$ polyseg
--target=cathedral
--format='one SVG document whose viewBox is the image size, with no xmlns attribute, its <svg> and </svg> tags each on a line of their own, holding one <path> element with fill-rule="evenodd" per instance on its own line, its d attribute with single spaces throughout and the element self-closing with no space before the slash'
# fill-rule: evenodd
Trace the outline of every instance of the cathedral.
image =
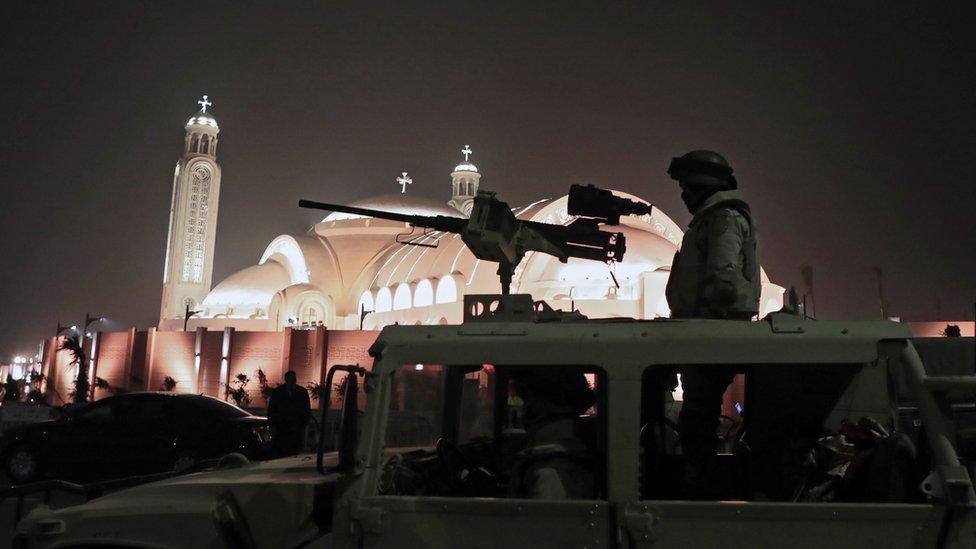
<svg viewBox="0 0 976 549">
<path fill-rule="evenodd" d="M 375 330 L 391 324 L 452 324 L 461 323 L 463 294 L 499 293 L 496 265 L 476 259 L 456 234 L 415 230 L 406 223 L 333 212 L 301 234 L 284 234 L 272 239 L 256 262 L 212 286 L 215 234 L 221 182 L 217 151 L 219 125 L 208 108 L 213 104 L 204 96 L 200 111 L 187 121 L 183 154 L 175 168 L 159 326 L 160 331 L 203 328 L 210 330 L 275 331 L 323 326 L 330 330 Z M 581 311 L 586 316 L 649 319 L 670 316 L 664 291 L 674 253 L 680 246 L 683 232 L 666 214 L 655 207 L 650 215 L 623 217 L 619 229 L 628 239 L 624 260 L 613 265 L 571 258 L 566 264 L 547 254 L 529 252 L 513 274 L 512 293 L 528 293 L 556 309 Z M 463 158 L 453 169 L 442 201 L 407 193 L 411 181 L 406 173 L 397 178 L 401 192 L 354 201 L 354 206 L 410 215 L 468 217 L 482 174 L 470 158 L 472 151 L 467 145 L 461 151 Z M 541 199 L 512 209 L 519 219 L 558 224 L 571 223 L 565 196 Z M 761 315 L 782 308 L 783 288 L 771 282 L 763 271 Z M 618 196 L 644 201 L 641 197 L 615 191 Z"/>
</svg>

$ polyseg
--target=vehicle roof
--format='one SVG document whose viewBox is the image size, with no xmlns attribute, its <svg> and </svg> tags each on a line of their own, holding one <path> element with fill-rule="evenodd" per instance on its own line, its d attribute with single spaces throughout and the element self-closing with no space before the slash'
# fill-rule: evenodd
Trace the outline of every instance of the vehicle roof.
<svg viewBox="0 0 976 549">
<path fill-rule="evenodd" d="M 774 314 L 761 321 L 691 320 L 663 320 L 645 321 L 612 319 L 565 322 L 476 322 L 452 326 L 387 326 L 370 352 L 390 360 L 384 367 L 390 370 L 398 364 L 424 363 L 433 364 L 594 365 L 631 367 L 658 364 L 866 363 L 877 359 L 879 341 L 908 339 L 911 335 L 906 325 L 890 321 L 838 320 L 818 321 L 784 314 Z"/>
<path fill-rule="evenodd" d="M 179 393 L 164 391 L 134 391 L 112 396 L 119 398 L 126 398 L 136 396 L 156 396 L 168 398 L 172 398 L 199 399 L 203 398 L 216 400 L 222 402 L 224 402 L 210 395 L 191 393 Z"/>
</svg>

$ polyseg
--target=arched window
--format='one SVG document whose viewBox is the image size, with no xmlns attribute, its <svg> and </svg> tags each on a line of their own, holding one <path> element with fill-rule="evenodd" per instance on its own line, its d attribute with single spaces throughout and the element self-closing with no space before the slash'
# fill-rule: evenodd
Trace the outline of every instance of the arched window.
<svg viewBox="0 0 976 549">
<path fill-rule="evenodd" d="M 311 306 L 306 308 L 305 313 L 302 319 L 303 323 L 307 323 L 313 326 L 316 324 L 319 319 L 319 312 L 317 307 Z"/>
<path fill-rule="evenodd" d="M 457 300 L 457 286 L 453 276 L 447 275 L 439 280 L 436 291 L 435 302 L 438 304 L 456 302 Z"/>
<path fill-rule="evenodd" d="M 204 135 L 201 140 L 201 148 L 200 152 L 206 154 L 209 152 L 209 137 L 208 135 Z"/>
<path fill-rule="evenodd" d="M 357 311 L 364 311 L 369 312 L 374 311 L 374 301 L 373 296 L 371 291 L 367 290 L 368 291 L 363 292 L 359 300 Z"/>
<path fill-rule="evenodd" d="M 405 283 L 402 283 L 397 286 L 393 299 L 393 310 L 402 310 L 410 308 L 412 303 L 409 285 Z"/>
<path fill-rule="evenodd" d="M 413 303 L 414 307 L 423 307 L 432 305 L 434 301 L 434 297 L 433 286 L 429 279 L 423 279 L 417 283 L 414 293 Z"/>
<path fill-rule="evenodd" d="M 377 291 L 375 303 L 375 312 L 388 312 L 392 310 L 392 295 L 388 287 L 383 287 Z"/>
<path fill-rule="evenodd" d="M 190 151 L 194 153 L 199 152 L 199 137 L 197 134 L 193 134 L 191 141 L 190 150 Z"/>
</svg>

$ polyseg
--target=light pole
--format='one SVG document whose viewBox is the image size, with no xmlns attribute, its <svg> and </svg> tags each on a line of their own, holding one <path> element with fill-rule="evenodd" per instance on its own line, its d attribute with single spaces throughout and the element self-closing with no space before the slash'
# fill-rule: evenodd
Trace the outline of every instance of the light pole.
<svg viewBox="0 0 976 549">
<path fill-rule="evenodd" d="M 92 324 L 96 322 L 107 320 L 107 318 L 102 316 L 93 316 L 86 312 L 84 328 L 83 332 L 87 338 L 91 336 L 88 331 L 88 327 Z"/>
<path fill-rule="evenodd" d="M 372 313 L 375 311 L 368 311 L 366 310 L 364 305 L 360 305 L 360 328 L 361 332 L 363 330 L 364 320 L 367 315 Z"/>
<path fill-rule="evenodd" d="M 96 342 L 88 330 L 90 325 L 97 322 L 107 320 L 107 318 L 99 315 L 91 315 L 86 311 L 84 328 L 81 333 L 80 337 L 92 340 L 89 346 L 89 358 L 84 366 L 90 390 L 89 400 L 94 400 L 95 389 L 96 385 L 95 381 L 96 379 L 95 364 Z M 84 343 L 82 347 L 84 350 Z"/>
<path fill-rule="evenodd" d="M 61 335 L 61 333 L 70 330 L 77 330 L 77 327 L 75 325 L 67 326 L 61 325 L 59 320 L 57 326 L 55 338 Z"/>
<path fill-rule="evenodd" d="M 193 316 L 199 315 L 202 311 L 191 311 L 189 302 L 185 306 L 185 313 L 183 327 L 183 331 L 186 332 L 189 319 Z"/>
</svg>

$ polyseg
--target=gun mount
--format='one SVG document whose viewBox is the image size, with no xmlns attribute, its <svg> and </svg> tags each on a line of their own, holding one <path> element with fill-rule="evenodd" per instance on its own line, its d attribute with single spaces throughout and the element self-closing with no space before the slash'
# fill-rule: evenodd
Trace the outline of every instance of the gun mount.
<svg viewBox="0 0 976 549">
<path fill-rule="evenodd" d="M 465 244 L 477 258 L 498 263 L 497 273 L 501 283 L 502 294 L 509 294 L 514 270 L 528 251 L 536 251 L 552 255 L 564 263 L 572 257 L 609 263 L 622 260 L 626 249 L 624 235 L 619 232 L 608 232 L 599 230 L 600 219 L 581 217 L 564 226 L 517 219 L 508 204 L 497 199 L 494 192 L 479 191 L 475 198 L 470 218 L 466 219 L 461 217 L 408 215 L 356 207 L 304 200 L 299 201 L 299 207 L 347 213 L 403 222 L 415 227 L 459 234 Z M 608 216 L 602 218 L 614 217 L 611 211 Z"/>
</svg>

